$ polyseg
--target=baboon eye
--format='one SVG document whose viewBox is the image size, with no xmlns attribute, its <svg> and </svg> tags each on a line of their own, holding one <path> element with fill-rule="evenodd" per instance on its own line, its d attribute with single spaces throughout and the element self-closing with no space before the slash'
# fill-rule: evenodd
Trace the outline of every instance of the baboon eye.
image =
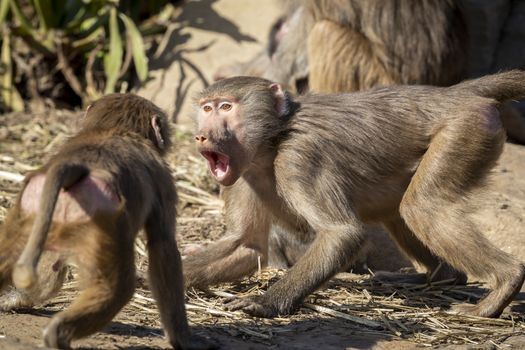
<svg viewBox="0 0 525 350">
<path fill-rule="evenodd" d="M 209 105 L 205 105 L 204 104 L 203 109 L 205 112 L 210 112 L 212 111 L 212 107 Z"/>
<path fill-rule="evenodd" d="M 228 103 L 223 103 L 220 105 L 220 109 L 225 110 L 223 111 L 228 111 L 232 109 L 232 104 Z"/>
</svg>

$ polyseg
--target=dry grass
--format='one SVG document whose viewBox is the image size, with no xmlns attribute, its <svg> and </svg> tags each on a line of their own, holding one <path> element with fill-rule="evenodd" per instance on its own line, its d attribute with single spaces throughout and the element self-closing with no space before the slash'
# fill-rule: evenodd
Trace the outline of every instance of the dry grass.
<svg viewBox="0 0 525 350">
<path fill-rule="evenodd" d="M 308 298 L 295 315 L 268 320 L 249 317 L 241 312 L 227 311 L 223 306 L 224 300 L 230 297 L 261 294 L 285 272 L 280 270 L 264 269 L 253 276 L 235 284 L 225 284 L 211 288 L 206 292 L 189 291 L 186 308 L 192 325 L 212 326 L 232 336 L 259 343 L 271 345 L 275 336 L 296 330 L 306 321 L 315 320 L 320 323 L 343 323 L 346 330 L 358 332 L 363 335 L 383 335 L 388 338 L 410 340 L 425 346 L 441 344 L 482 344 L 488 341 L 497 345 L 511 335 L 525 333 L 525 317 L 516 313 L 505 313 L 503 317 L 498 319 L 459 316 L 442 311 L 454 303 L 473 301 L 479 298 L 480 285 L 472 284 L 467 286 L 380 284 L 371 282 L 367 275 L 340 274 Z M 183 130 L 177 130 L 175 143 L 177 149 L 170 158 L 179 193 L 178 239 L 181 247 L 193 243 L 208 243 L 220 237 L 225 230 L 221 215 L 222 203 L 218 196 L 218 186 L 209 178 L 204 162 L 195 154 L 187 133 Z M 75 115 L 57 114 L 51 119 L 46 116 L 18 117 L 10 116 L 0 120 L 0 221 L 4 219 L 7 209 L 20 187 L 20 176 L 43 161 L 43 155 L 55 144 L 63 140 L 65 133 L 72 128 Z M 156 307 L 147 286 L 143 284 L 138 289 L 127 311 L 152 316 L 159 327 Z M 49 303 L 48 307 L 61 308 L 70 301 L 75 290 L 75 282 L 68 282 L 59 297 Z M 136 243 L 139 270 L 144 271 L 147 267 L 144 242 L 140 239 Z"/>
</svg>

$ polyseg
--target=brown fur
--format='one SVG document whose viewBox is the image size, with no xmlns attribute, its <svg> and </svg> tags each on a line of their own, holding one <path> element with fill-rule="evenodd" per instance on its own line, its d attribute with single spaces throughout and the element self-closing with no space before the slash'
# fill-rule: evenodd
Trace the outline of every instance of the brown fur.
<svg viewBox="0 0 525 350">
<path fill-rule="evenodd" d="M 170 171 L 161 157 L 170 147 L 170 126 L 164 113 L 149 101 L 131 94 L 114 94 L 101 98 L 89 107 L 84 117 L 81 131 L 66 141 L 42 168 L 28 175 L 23 188 L 14 206 L 9 212 L 0 237 L 0 288 L 13 284 L 21 291 L 11 289 L 3 303 L 4 308 L 26 306 L 43 301 L 57 292 L 63 281 L 63 266 L 72 260 L 78 267 L 83 290 L 67 309 L 55 315 L 44 331 L 45 346 L 56 348 L 68 348 L 72 340 L 94 333 L 108 323 L 132 297 L 135 285 L 134 240 L 139 230 L 145 228 L 148 244 L 150 286 L 158 304 L 162 323 L 173 348 L 192 348 L 184 305 L 184 291 L 180 256 L 174 239 L 177 195 Z M 50 259 L 57 261 L 53 269 L 39 264 L 41 256 L 48 267 Z"/>
<path fill-rule="evenodd" d="M 313 13 L 315 24 L 307 37 L 310 88 L 315 91 L 331 92 L 365 90 L 373 87 L 397 84 L 423 84 L 447 86 L 458 82 L 463 75 L 466 58 L 466 27 L 458 2 L 449 0 L 426 0 L 414 2 L 399 0 L 375 0 L 363 2 L 342 0 L 334 1 L 312 1 L 305 3 L 305 11 Z"/>
<path fill-rule="evenodd" d="M 459 311 L 478 316 L 497 317 L 520 288 L 525 277 L 525 267 L 516 259 L 493 246 L 479 230 L 470 215 L 478 191 L 483 188 L 485 178 L 501 153 L 505 137 L 497 107 L 501 101 L 525 96 L 525 73 L 517 70 L 466 82 L 447 88 L 420 86 L 399 86 L 349 94 L 309 94 L 293 99 L 276 84 L 260 78 L 240 77 L 221 80 L 203 91 L 199 103 L 197 144 L 223 188 L 229 236 L 204 250 L 187 257 L 184 273 L 188 284 L 201 287 L 219 282 L 234 280 L 256 270 L 258 260 L 267 263 L 269 227 L 275 222 L 292 233 L 314 230 L 315 238 L 306 252 L 281 280 L 272 285 L 265 295 L 233 301 L 229 306 L 233 309 L 242 309 L 254 315 L 268 317 L 291 312 L 307 296 L 354 258 L 366 239 L 365 223 L 384 223 L 407 253 L 432 270 L 443 262 L 442 274 L 458 278 L 467 273 L 490 282 L 493 290 L 476 305 L 458 306 Z"/>
</svg>

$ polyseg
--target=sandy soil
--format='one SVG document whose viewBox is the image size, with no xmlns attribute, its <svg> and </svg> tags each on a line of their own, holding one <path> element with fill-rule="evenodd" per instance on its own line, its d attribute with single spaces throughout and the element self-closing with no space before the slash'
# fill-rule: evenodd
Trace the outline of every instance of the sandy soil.
<svg viewBox="0 0 525 350">
<path fill-rule="evenodd" d="M 342 274 L 308 299 L 308 303 L 320 305 L 378 323 L 378 327 L 363 326 L 338 314 L 330 315 L 304 307 L 295 315 L 274 320 L 254 319 L 239 312 L 231 313 L 225 311 L 218 293 L 251 293 L 264 291 L 282 272 L 272 270 L 236 284 L 219 286 L 208 293 L 189 294 L 188 299 L 188 316 L 195 333 L 213 340 L 223 349 L 258 349 L 275 348 L 298 349 L 410 349 L 425 346 L 452 349 L 493 349 L 496 345 L 508 349 L 518 349 L 525 346 L 525 314 L 525 295 L 521 295 L 495 324 L 486 319 L 451 318 L 440 311 L 450 305 L 450 300 L 459 301 L 478 297 L 484 292 L 477 285 L 458 290 L 435 287 L 394 286 L 376 287 L 366 281 L 367 276 Z M 204 163 L 195 152 L 191 143 L 191 135 L 179 128 L 175 136 L 175 151 L 169 158 L 178 184 L 180 199 L 178 225 L 178 244 L 183 248 L 190 244 L 214 241 L 225 232 L 217 186 L 209 177 Z M 501 162 L 494 171 L 494 180 L 480 215 L 488 235 L 503 248 L 524 258 L 523 215 L 525 211 L 525 147 L 507 143 Z M 45 160 L 45 153 L 64 138 L 77 124 L 78 114 L 52 111 L 44 115 L 10 115 L 0 121 L 0 170 L 16 174 L 22 174 Z M 170 347 L 163 337 L 157 312 L 145 282 L 140 280 L 137 294 L 110 325 L 100 332 L 74 343 L 74 347 L 94 349 L 162 349 Z M 60 295 L 48 303 L 29 310 L 19 310 L 0 314 L 0 349 L 29 349 L 41 346 L 41 331 L 54 313 L 65 308 L 76 294 L 74 280 L 67 283 Z M 0 179 L 0 223 L 19 188 L 19 182 Z M 141 272 L 145 272 L 148 263 L 140 252 L 140 243 L 137 247 L 137 263 Z M 432 325 L 433 320 L 455 331 L 446 336 L 439 334 L 447 329 Z M 390 305 L 389 300 L 395 293 L 397 299 Z M 393 255 L 389 255 L 390 259 L 398 259 Z"/>
<path fill-rule="evenodd" d="M 137 91 L 140 95 L 150 99 L 166 110 L 179 123 L 190 126 L 192 110 L 192 96 L 212 81 L 213 74 L 221 66 L 229 63 L 248 60 L 259 51 L 266 40 L 268 31 L 272 23 L 279 15 L 278 0 L 201 0 L 199 1 L 188 1 L 173 28 L 166 36 L 161 50 L 150 59 L 151 79 Z"/>
</svg>

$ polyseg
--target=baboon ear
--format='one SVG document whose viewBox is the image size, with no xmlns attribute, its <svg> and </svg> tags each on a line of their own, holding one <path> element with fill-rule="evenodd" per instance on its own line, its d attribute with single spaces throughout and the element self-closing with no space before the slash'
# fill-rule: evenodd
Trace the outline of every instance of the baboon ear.
<svg viewBox="0 0 525 350">
<path fill-rule="evenodd" d="M 158 116 L 154 115 L 151 119 L 151 127 L 152 127 L 155 138 L 155 143 L 160 150 L 163 150 L 165 147 L 165 141 L 162 135 L 161 128 L 162 128 L 161 123 Z"/>
<path fill-rule="evenodd" d="M 286 95 L 281 86 L 279 83 L 273 83 L 270 85 L 270 89 L 274 96 L 276 100 L 276 110 L 279 117 L 283 116 L 288 114 L 288 103 Z"/>
</svg>

